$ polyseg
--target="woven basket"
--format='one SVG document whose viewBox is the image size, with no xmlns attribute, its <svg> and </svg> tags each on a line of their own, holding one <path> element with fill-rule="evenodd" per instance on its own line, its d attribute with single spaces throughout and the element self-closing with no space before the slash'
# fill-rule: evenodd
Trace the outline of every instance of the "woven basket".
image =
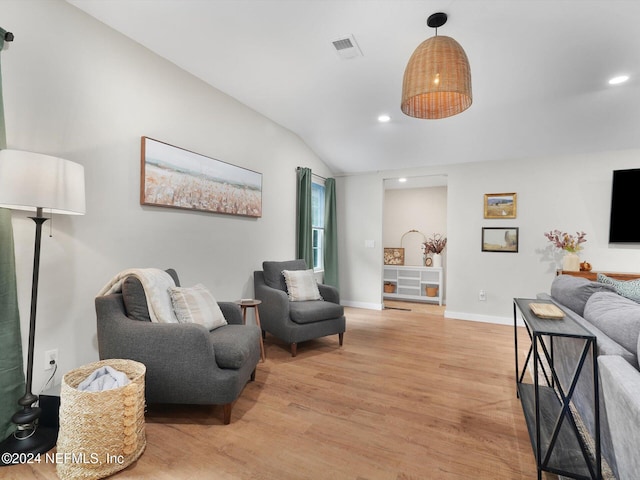
<svg viewBox="0 0 640 480">
<path fill-rule="evenodd" d="M 132 360 L 110 359 L 89 364 L 66 373 L 62 378 L 60 409 L 60 427 L 57 445 L 56 470 L 60 479 L 101 479 L 124 469 L 139 458 L 146 445 L 144 418 L 145 401 L 144 396 L 144 380 L 146 368 L 143 364 Z M 126 374 L 131 381 L 127 386 L 99 392 L 84 392 L 77 389 L 78 385 L 97 369 L 105 366 L 109 366 Z"/>
</svg>

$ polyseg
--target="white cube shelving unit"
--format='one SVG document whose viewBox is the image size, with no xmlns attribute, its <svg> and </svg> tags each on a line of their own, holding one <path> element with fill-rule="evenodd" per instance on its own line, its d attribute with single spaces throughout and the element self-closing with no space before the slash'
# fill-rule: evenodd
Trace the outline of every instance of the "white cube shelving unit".
<svg viewBox="0 0 640 480">
<path fill-rule="evenodd" d="M 442 306 L 443 298 L 443 267 L 402 266 L 384 265 L 383 283 L 393 283 L 395 286 L 395 293 L 385 293 L 383 298 L 437 303 Z M 427 287 L 437 287 L 437 292 L 436 296 L 427 296 Z"/>
</svg>

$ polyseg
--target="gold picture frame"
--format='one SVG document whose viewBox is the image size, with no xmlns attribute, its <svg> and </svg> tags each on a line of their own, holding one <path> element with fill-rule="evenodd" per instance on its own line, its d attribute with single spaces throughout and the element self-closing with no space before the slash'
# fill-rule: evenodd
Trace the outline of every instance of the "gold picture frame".
<svg viewBox="0 0 640 480">
<path fill-rule="evenodd" d="M 405 253 L 404 248 L 384 248 L 384 265 L 404 265 L 404 259 Z"/>
<path fill-rule="evenodd" d="M 517 210 L 517 193 L 493 193 L 484 195 L 484 219 L 512 219 L 516 218 Z"/>
</svg>

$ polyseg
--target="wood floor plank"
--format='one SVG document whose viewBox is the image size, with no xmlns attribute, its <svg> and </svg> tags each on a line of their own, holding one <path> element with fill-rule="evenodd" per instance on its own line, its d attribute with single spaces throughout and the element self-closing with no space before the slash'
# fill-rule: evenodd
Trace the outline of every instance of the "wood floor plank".
<svg viewBox="0 0 640 480">
<path fill-rule="evenodd" d="M 297 357 L 291 357 L 288 346 L 268 335 L 265 341 L 267 362 L 259 363 L 255 382 L 249 383 L 234 406 L 231 425 L 222 425 L 222 406 L 148 406 L 146 419 L 147 449 L 135 464 L 111 477 L 115 479 L 233 479 L 248 480 L 329 479 L 333 480 L 502 479 L 514 480 L 536 478 L 536 468 L 520 404 L 515 395 L 513 337 L 513 327 L 445 319 L 441 307 L 418 308 L 408 304 L 409 310 L 386 309 L 380 312 L 347 307 L 347 330 L 343 347 L 339 347 L 337 335 L 299 344 Z M 12 480 L 56 480 L 55 465 L 44 463 L 37 465 L 17 465 L 0 469 L 0 476 Z"/>
</svg>

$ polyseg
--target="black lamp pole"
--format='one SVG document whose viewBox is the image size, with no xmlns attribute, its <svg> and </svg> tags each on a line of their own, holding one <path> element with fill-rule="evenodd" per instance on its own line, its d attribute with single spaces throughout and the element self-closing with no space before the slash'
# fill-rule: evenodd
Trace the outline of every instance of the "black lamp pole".
<svg viewBox="0 0 640 480">
<path fill-rule="evenodd" d="M 24 407 L 12 416 L 12 420 L 17 426 L 16 431 L 0 444 L 0 453 L 15 453 L 19 455 L 1 455 L 0 460 L 0 465 L 8 465 L 16 463 L 23 463 L 29 459 L 18 454 L 32 454 L 45 453 L 55 446 L 57 439 L 57 431 L 51 428 L 39 427 L 38 422 L 41 413 L 41 409 L 32 405 L 38 401 L 38 396 L 32 393 L 32 383 L 36 320 L 36 316 L 42 225 L 48 219 L 42 216 L 42 208 L 38 206 L 35 217 L 30 217 L 36 225 L 30 318 L 29 331 L 26 386 L 24 396 L 19 399 L 18 404 Z"/>
</svg>

